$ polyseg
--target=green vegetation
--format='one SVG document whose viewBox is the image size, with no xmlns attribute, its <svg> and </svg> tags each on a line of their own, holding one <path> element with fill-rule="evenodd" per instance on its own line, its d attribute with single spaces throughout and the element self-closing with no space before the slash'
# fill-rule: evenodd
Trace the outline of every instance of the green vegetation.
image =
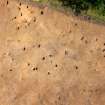
<svg viewBox="0 0 105 105">
<path fill-rule="evenodd" d="M 65 8 L 70 9 L 77 15 L 86 15 L 91 16 L 91 17 L 96 19 L 97 20 L 104 20 L 105 22 L 105 0 L 33 0 L 36 1 L 43 2 L 51 4 L 55 6 L 63 6 Z"/>
<path fill-rule="evenodd" d="M 92 17 L 98 19 L 105 20 L 105 0 L 58 0 L 61 1 L 63 6 L 70 7 L 73 11 L 75 13 L 78 15 L 80 14 L 84 14 Z"/>
</svg>

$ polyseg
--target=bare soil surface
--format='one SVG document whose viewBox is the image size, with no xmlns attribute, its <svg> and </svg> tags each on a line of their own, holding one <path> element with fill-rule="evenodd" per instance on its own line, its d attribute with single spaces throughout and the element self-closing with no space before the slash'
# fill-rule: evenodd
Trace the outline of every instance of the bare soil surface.
<svg viewBox="0 0 105 105">
<path fill-rule="evenodd" d="M 42 7 L 32 3 L 24 1 L 12 0 L 0 0 L 0 105 L 105 105 L 105 26 L 100 25 L 87 22 L 88 21 L 81 20 L 75 17 L 70 15 L 68 16 L 61 12 L 52 9 L 46 6 Z"/>
</svg>

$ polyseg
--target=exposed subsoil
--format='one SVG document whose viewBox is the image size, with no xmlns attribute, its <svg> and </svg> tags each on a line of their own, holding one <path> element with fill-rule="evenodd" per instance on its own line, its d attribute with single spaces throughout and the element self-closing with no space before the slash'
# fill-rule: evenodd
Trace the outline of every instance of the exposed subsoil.
<svg viewBox="0 0 105 105">
<path fill-rule="evenodd" d="M 0 105 L 105 105 L 105 26 L 96 24 L 83 20 L 77 18 L 71 15 L 66 15 L 59 11 L 50 8 L 46 6 L 41 7 L 31 2 L 26 1 L 10 0 L 0 0 Z"/>
</svg>

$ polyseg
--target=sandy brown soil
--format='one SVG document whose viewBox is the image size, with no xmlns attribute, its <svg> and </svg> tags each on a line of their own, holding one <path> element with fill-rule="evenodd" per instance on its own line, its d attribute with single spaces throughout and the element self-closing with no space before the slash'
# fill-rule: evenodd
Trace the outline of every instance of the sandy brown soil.
<svg viewBox="0 0 105 105">
<path fill-rule="evenodd" d="M 105 26 L 90 23 L 86 21 L 80 20 L 72 16 L 68 16 L 61 12 L 45 7 L 42 8 L 38 6 L 28 2 L 15 0 L 0 0 L 0 105 L 105 105 Z"/>
</svg>

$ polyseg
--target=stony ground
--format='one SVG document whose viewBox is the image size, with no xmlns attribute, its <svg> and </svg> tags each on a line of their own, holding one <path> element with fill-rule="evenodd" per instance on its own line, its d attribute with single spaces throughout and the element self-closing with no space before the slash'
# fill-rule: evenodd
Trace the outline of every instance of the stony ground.
<svg viewBox="0 0 105 105">
<path fill-rule="evenodd" d="M 70 15 L 66 15 L 63 13 L 49 8 L 45 6 L 39 6 L 30 2 L 14 0 L 0 0 L 0 105 L 105 105 L 105 26 L 100 25 L 87 22 L 88 21 L 81 20 L 75 17 Z"/>
</svg>

